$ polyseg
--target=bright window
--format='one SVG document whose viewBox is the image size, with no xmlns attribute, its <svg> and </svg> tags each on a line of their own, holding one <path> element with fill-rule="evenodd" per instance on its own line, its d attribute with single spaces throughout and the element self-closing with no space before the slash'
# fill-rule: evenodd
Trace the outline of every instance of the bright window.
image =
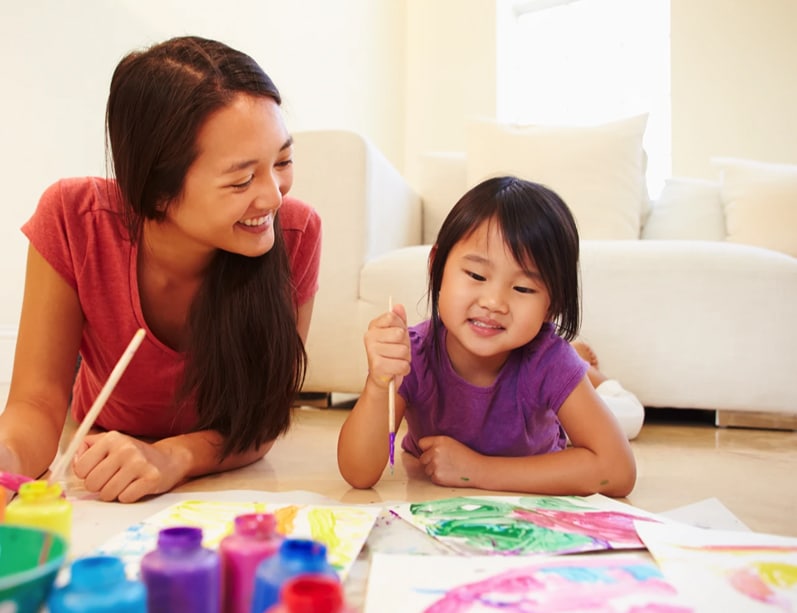
<svg viewBox="0 0 797 613">
<path fill-rule="evenodd" d="M 655 198 L 671 173 L 670 88 L 670 0 L 498 0 L 497 116 L 500 121 L 522 124 L 552 123 L 573 125 L 599 123 L 642 113 L 649 113 L 644 143 L 648 157 L 647 178 L 650 195 Z"/>
</svg>

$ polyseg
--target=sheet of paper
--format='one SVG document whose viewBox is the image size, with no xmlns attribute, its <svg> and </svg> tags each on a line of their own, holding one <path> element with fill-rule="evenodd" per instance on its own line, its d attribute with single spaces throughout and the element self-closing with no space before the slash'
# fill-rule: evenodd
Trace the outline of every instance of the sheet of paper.
<svg viewBox="0 0 797 613">
<path fill-rule="evenodd" d="M 418 556 L 374 554 L 363 613 L 395 613 L 473 611 L 544 611 L 554 613 L 560 611 L 665 611 L 672 613 L 690 611 L 673 586 L 669 584 L 647 554 L 641 552 L 560 556 L 505 557 L 497 556 Z"/>
<path fill-rule="evenodd" d="M 277 530 L 285 536 L 297 538 L 309 538 L 326 544 L 328 561 L 335 567 L 342 579 L 346 577 L 364 544 L 381 509 L 375 506 L 360 505 L 352 506 L 292 500 L 276 501 L 265 493 L 258 492 L 259 496 L 246 495 L 250 500 L 230 500 L 231 492 L 211 501 L 195 494 L 192 499 L 175 502 L 169 506 L 130 525 L 98 546 L 91 553 L 119 556 L 124 562 L 129 576 L 136 577 L 142 556 L 156 547 L 158 533 L 162 528 L 179 525 L 199 526 L 203 531 L 203 546 L 215 549 L 223 537 L 231 532 L 234 518 L 240 514 L 258 512 L 274 514 L 277 519 Z"/>
<path fill-rule="evenodd" d="M 743 531 L 751 530 L 723 504 L 719 499 L 712 497 L 697 502 L 660 513 L 661 516 L 693 526 L 703 528 Z"/>
<path fill-rule="evenodd" d="M 742 531 L 711 530 L 681 525 L 657 525 L 645 522 L 636 524 L 639 534 L 664 575 L 698 611 L 743 611 L 747 613 L 785 611 L 797 611 L 797 538 Z"/>
<path fill-rule="evenodd" d="M 645 548 L 634 529 L 634 521 L 647 521 L 657 523 L 669 520 L 601 495 L 586 497 L 564 496 L 479 496 L 450 498 L 425 502 L 401 504 L 391 507 L 392 512 L 460 555 L 500 555 L 559 554 L 594 551 Z"/>
</svg>

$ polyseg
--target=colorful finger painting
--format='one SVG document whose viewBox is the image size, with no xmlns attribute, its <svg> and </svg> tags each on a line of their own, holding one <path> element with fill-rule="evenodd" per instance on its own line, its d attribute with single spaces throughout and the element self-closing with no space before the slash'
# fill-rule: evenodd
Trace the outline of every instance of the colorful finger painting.
<svg viewBox="0 0 797 613">
<path fill-rule="evenodd" d="M 666 581 L 659 569 L 644 553 L 583 554 L 571 556 L 508 557 L 494 556 L 418 556 L 373 554 L 363 613 L 471 613 L 544 611 L 550 613 L 564 611 L 685 613 L 692 610 L 680 597 L 674 586 Z"/>
<path fill-rule="evenodd" d="M 398 505 L 391 508 L 392 512 L 443 543 L 460 555 L 491 554 L 506 555 L 559 554 L 620 549 L 643 549 L 644 545 L 637 535 L 633 521 L 659 522 L 664 520 L 643 511 L 603 496 L 597 495 L 588 497 L 531 496 L 527 497 L 458 497 L 419 503 Z"/>
<path fill-rule="evenodd" d="M 747 532 L 708 530 L 686 526 L 659 526 L 637 525 L 640 536 L 666 576 L 695 606 L 697 611 L 797 612 L 797 538 Z"/>
<path fill-rule="evenodd" d="M 277 531 L 286 536 L 300 538 L 311 538 L 326 545 L 328 561 L 334 566 L 341 578 L 345 578 L 363 546 L 380 511 L 378 508 L 363 506 L 264 503 L 260 502 L 225 502 L 192 500 L 177 503 L 128 528 L 102 545 L 96 553 L 120 556 L 124 561 L 129 576 L 137 576 L 139 563 L 144 554 L 155 548 L 159 530 L 166 527 L 180 525 L 197 526 L 203 528 L 203 546 L 215 549 L 223 537 L 231 532 L 234 519 L 237 515 L 256 512 L 274 514 L 277 521 Z"/>
</svg>

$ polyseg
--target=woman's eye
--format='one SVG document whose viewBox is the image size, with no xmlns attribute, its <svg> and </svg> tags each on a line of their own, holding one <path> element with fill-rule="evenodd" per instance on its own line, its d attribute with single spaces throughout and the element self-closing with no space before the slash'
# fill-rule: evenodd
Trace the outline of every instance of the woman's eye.
<svg viewBox="0 0 797 613">
<path fill-rule="evenodd" d="M 285 160 L 278 162 L 277 162 L 276 166 L 280 168 L 290 167 L 293 163 L 293 158 Z"/>
<path fill-rule="evenodd" d="M 253 182 L 254 176 L 255 175 L 250 175 L 250 177 L 245 181 L 241 183 L 235 184 L 231 184 L 233 185 L 229 186 L 235 189 L 244 189 L 248 187 Z"/>
</svg>

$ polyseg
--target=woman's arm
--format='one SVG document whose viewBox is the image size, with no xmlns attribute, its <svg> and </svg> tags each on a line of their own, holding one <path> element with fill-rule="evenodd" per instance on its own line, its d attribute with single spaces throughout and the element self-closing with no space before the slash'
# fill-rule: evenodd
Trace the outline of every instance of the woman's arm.
<svg viewBox="0 0 797 613">
<path fill-rule="evenodd" d="M 388 418 L 389 388 L 390 379 L 394 379 L 397 390 L 404 376 L 410 372 L 410 343 L 406 323 L 406 314 L 402 305 L 397 305 L 392 312 L 385 313 L 371 322 L 364 338 L 369 367 L 369 374 L 361 394 L 343 425 L 339 434 L 337 453 L 339 469 L 345 480 L 355 488 L 369 488 L 378 481 L 386 465 L 389 454 Z M 395 429 L 401 423 L 406 405 L 402 396 L 395 394 Z"/>
<path fill-rule="evenodd" d="M 189 478 L 235 469 L 252 463 L 262 458 L 273 447 L 274 441 L 270 441 L 253 450 L 232 454 L 223 460 L 219 461 L 219 452 L 223 443 L 223 437 L 216 431 L 207 430 L 189 433 L 148 442 L 117 432 L 110 432 L 88 435 L 79 449 L 73 464 L 75 475 L 82 479 L 87 490 L 99 493 L 101 499 L 108 501 L 133 502 L 145 496 L 167 492 Z"/>
<path fill-rule="evenodd" d="M 314 297 L 312 297 L 299 307 L 297 311 L 297 324 L 296 322 L 297 330 L 303 343 L 306 344 L 314 306 Z"/>
<path fill-rule="evenodd" d="M 55 456 L 66 418 L 84 320 L 76 292 L 31 245 L 28 250 L 25 286 L 11 383 L 6 407 L 0 416 L 0 469 L 33 477 L 37 477 L 44 473 Z"/>
<path fill-rule="evenodd" d="M 559 412 L 559 417 L 572 445 L 561 451 L 536 456 L 518 457 L 494 457 L 481 455 L 451 438 L 443 436 L 425 437 L 418 442 L 423 451 L 419 460 L 434 483 L 454 487 L 472 487 L 491 490 L 553 495 L 585 495 L 600 493 L 615 497 L 624 497 L 632 491 L 636 478 L 636 464 L 630 445 L 616 420 L 585 377 L 565 401 Z"/>
</svg>

